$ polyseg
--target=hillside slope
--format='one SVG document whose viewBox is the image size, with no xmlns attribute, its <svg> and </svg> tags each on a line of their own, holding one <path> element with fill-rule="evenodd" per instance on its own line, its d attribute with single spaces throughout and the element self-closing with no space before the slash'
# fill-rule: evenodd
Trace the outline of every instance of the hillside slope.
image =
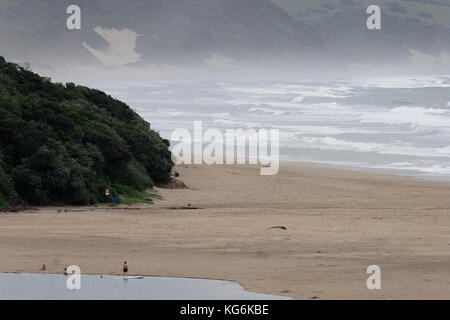
<svg viewBox="0 0 450 320">
<path fill-rule="evenodd" d="M 66 7 L 73 3 L 68 0 L 3 0 L 0 7 L 0 52 L 6 57 L 22 62 L 27 61 L 36 67 L 48 67 L 67 64 L 105 64 L 109 65 L 136 64 L 163 64 L 191 66 L 201 65 L 218 55 L 232 61 L 246 62 L 277 57 L 282 60 L 286 56 L 299 56 L 311 54 L 312 48 L 320 47 L 320 38 L 309 28 L 268 0 L 116 0 L 76 1 L 82 11 L 81 30 L 67 30 L 66 25 Z M 96 27 L 106 29 L 113 28 L 120 31 L 125 29 L 131 31 L 120 37 L 103 37 Z M 109 62 L 99 58 L 102 54 L 108 57 Z M 123 59 L 125 55 L 130 55 L 131 59 Z M 91 54 L 95 49 L 99 54 Z"/>
<path fill-rule="evenodd" d="M 112 67 L 125 66 L 138 68 L 151 65 L 192 68 L 213 66 L 240 67 L 244 66 L 285 67 L 289 70 L 293 67 L 321 69 L 359 65 L 370 66 L 394 66 L 417 67 L 414 52 L 426 54 L 432 65 L 449 65 L 450 44 L 449 3 L 445 0 L 426 1 L 398 0 L 229 0 L 77 0 L 82 11 L 81 30 L 67 30 L 66 25 L 66 7 L 73 3 L 69 0 L 2 0 L 0 4 L 0 54 L 17 63 L 29 62 L 37 70 L 53 70 L 59 68 L 91 65 Z M 366 28 L 367 7 L 372 4 L 379 4 L 382 10 L 382 29 L 374 31 Z"/>
<path fill-rule="evenodd" d="M 320 34 L 325 45 L 324 56 L 325 60 L 331 60 L 337 62 L 370 65 L 414 65 L 417 61 L 413 60 L 415 51 L 428 55 L 429 65 L 449 65 L 445 58 L 450 54 L 450 26 L 449 22 L 450 10 L 450 2 L 443 0 L 430 1 L 392 0 L 379 1 L 369 0 L 307 0 L 303 1 L 289 0 L 271 0 L 282 7 L 294 17 Z M 374 31 L 366 29 L 366 20 L 369 15 L 365 13 L 368 5 L 380 5 L 381 11 L 381 30 Z"/>
</svg>

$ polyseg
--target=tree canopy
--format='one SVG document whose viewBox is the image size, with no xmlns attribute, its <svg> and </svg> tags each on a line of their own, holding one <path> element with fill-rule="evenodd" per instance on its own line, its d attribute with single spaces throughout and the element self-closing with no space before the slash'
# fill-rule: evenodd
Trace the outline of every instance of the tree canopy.
<svg viewBox="0 0 450 320">
<path fill-rule="evenodd" d="M 124 103 L 115 99 L 101 91 L 73 84 L 52 83 L 50 79 L 42 77 L 15 64 L 8 63 L 0 56 L 0 209 L 6 209 L 21 202 L 37 205 L 60 204 L 83 205 L 104 201 L 104 190 L 116 186 L 125 186 L 140 190 L 168 182 L 173 164 L 168 140 L 161 138 L 159 134 L 151 129 L 149 124 Z"/>
</svg>

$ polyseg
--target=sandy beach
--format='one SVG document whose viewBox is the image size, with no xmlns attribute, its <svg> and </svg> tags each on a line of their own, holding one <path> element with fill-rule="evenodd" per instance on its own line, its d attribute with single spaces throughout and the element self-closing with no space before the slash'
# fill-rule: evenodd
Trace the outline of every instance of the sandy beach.
<svg viewBox="0 0 450 320">
<path fill-rule="evenodd" d="M 258 166 L 240 165 L 223 166 L 183 165 L 176 168 L 188 189 L 157 189 L 163 199 L 152 205 L 113 208 L 101 207 L 44 207 L 17 213 L 0 213 L 0 272 L 37 272 L 44 262 L 50 273 L 60 273 L 67 265 L 78 264 L 85 274 L 120 274 L 123 261 L 128 261 L 131 274 L 205 278 L 235 280 L 251 291 L 289 296 L 302 299 L 450 299 L 450 183 L 389 175 L 319 168 L 312 165 L 282 163 L 279 174 L 274 176 L 260 176 Z M 381 268 L 382 290 L 369 290 L 366 286 L 368 265 L 377 265 Z"/>
</svg>

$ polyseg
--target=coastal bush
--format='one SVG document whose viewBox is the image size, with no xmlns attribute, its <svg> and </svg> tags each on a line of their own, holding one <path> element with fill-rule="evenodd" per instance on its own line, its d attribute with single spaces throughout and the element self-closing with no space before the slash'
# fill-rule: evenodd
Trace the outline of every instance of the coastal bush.
<svg viewBox="0 0 450 320">
<path fill-rule="evenodd" d="M 0 163 L 0 211 L 6 211 L 9 209 L 11 205 L 15 205 L 17 201 L 17 195 L 14 189 L 13 184 L 11 179 L 5 172 Z"/>
<path fill-rule="evenodd" d="M 137 192 L 142 192 L 156 184 L 162 184 L 170 181 L 170 175 L 173 165 L 168 141 L 152 130 L 149 124 L 124 103 L 113 98 L 103 92 L 70 83 L 65 84 L 53 83 L 48 79 L 26 70 L 16 64 L 8 63 L 0 56 L 0 147 L 1 161 L 0 182 L 0 207 L 5 208 L 13 205 L 15 201 L 24 201 L 36 205 L 59 204 L 82 205 L 105 201 L 105 189 L 118 185 L 131 188 Z"/>
</svg>

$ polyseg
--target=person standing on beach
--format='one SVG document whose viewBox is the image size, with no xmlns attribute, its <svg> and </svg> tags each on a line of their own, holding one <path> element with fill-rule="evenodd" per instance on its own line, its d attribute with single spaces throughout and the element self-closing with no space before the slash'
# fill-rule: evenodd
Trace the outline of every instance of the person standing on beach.
<svg viewBox="0 0 450 320">
<path fill-rule="evenodd" d="M 46 266 L 47 265 L 43 264 L 41 269 L 40 270 L 40 271 L 45 272 L 46 270 Z"/>
<path fill-rule="evenodd" d="M 126 260 L 123 265 L 123 277 L 126 278 L 127 276 L 128 270 L 128 266 Z"/>
<path fill-rule="evenodd" d="M 66 277 L 68 275 L 67 268 L 64 268 L 64 271 L 63 273 Z"/>
</svg>

